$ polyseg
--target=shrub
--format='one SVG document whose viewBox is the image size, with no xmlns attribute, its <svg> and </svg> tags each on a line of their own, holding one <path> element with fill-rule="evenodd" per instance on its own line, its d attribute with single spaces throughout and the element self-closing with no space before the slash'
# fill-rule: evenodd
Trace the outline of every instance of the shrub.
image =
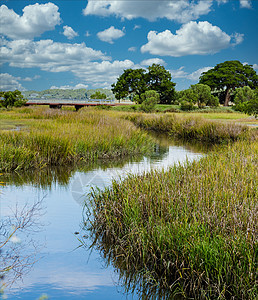
<svg viewBox="0 0 258 300">
<path fill-rule="evenodd" d="M 192 102 L 186 101 L 185 100 L 181 102 L 180 109 L 184 111 L 189 111 L 194 109 L 194 106 Z"/>
<path fill-rule="evenodd" d="M 141 97 L 143 100 L 142 104 L 141 105 L 141 109 L 145 112 L 149 112 L 153 111 L 156 105 L 159 101 L 159 93 L 153 90 L 149 90 L 142 94 Z"/>
</svg>

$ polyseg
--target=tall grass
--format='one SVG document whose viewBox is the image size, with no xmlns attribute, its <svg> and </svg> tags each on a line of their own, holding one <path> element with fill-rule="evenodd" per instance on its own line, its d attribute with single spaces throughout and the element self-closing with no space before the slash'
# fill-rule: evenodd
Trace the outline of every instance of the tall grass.
<svg viewBox="0 0 258 300">
<path fill-rule="evenodd" d="M 218 150 L 198 161 L 183 164 L 172 167 L 169 171 L 155 171 L 139 176 L 130 176 L 122 182 L 113 181 L 112 187 L 102 192 L 96 192 L 92 194 L 91 206 L 93 218 L 88 224 L 94 245 L 102 251 L 103 255 L 121 271 L 122 280 L 131 288 L 139 287 L 146 297 L 156 299 L 152 293 L 159 297 L 173 299 L 172 295 L 179 295 L 196 299 L 254 299 L 257 295 L 257 220 L 258 213 L 257 194 L 257 162 L 258 146 L 257 142 L 246 142 L 241 141 Z"/>
<path fill-rule="evenodd" d="M 7 113 L 1 117 L 17 120 L 25 125 L 20 131 L 1 131 L 0 140 L 0 170 L 3 172 L 20 169 L 41 168 L 48 165 L 59 165 L 74 164 L 83 161 L 91 161 L 99 159 L 108 159 L 147 152 L 150 151 L 154 143 L 152 139 L 145 133 L 135 127 L 131 122 L 117 118 L 114 114 L 102 111 L 84 110 L 78 113 L 67 111 L 58 111 L 39 108 L 41 109 L 21 109 L 14 112 Z"/>
<path fill-rule="evenodd" d="M 182 116 L 174 114 L 159 115 L 155 114 L 129 114 L 123 116 L 139 127 L 144 129 L 167 134 L 180 139 L 200 141 L 205 143 L 216 144 L 225 143 L 239 140 L 254 139 L 257 133 L 246 126 L 232 123 L 223 123 L 204 119 L 200 117 L 196 117 L 192 115 L 188 116 Z"/>
</svg>

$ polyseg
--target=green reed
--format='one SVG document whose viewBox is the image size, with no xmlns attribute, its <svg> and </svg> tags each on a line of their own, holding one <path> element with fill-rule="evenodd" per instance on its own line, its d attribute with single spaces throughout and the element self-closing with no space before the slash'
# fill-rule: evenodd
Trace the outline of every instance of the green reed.
<svg viewBox="0 0 258 300">
<path fill-rule="evenodd" d="M 163 115 L 157 114 L 138 114 L 130 114 L 124 115 L 124 118 L 129 120 L 139 127 L 156 132 L 165 133 L 176 138 L 187 140 L 194 140 L 206 143 L 215 144 L 226 143 L 232 141 L 243 140 L 254 137 L 256 135 L 255 130 L 252 130 L 246 126 L 238 124 L 207 120 L 199 116 L 189 115 L 182 116 L 174 114 L 167 114 Z"/>
<path fill-rule="evenodd" d="M 140 176 L 131 176 L 120 182 L 114 180 L 112 187 L 102 192 L 93 192 L 91 206 L 94 219 L 88 224 L 94 244 L 113 265 L 121 271 L 122 281 L 126 282 L 130 287 L 137 287 L 143 290 L 156 288 L 157 295 L 166 294 L 169 299 L 175 294 L 196 299 L 254 299 L 257 295 L 257 179 L 257 162 L 258 146 L 257 142 L 241 141 L 220 149 L 197 161 L 177 165 L 166 171 L 153 171 Z"/>
<path fill-rule="evenodd" d="M 31 109 L 26 108 L 22 109 L 3 113 L 0 117 L 6 119 L 23 124 L 18 131 L 14 131 L 2 130 L 0 137 L 0 170 L 3 172 L 21 169 L 40 168 L 45 166 L 73 164 L 84 161 L 91 161 L 99 159 L 108 159 L 149 152 L 154 144 L 153 140 L 129 121 L 117 118 L 114 113 L 94 110 L 83 110 L 77 113 L 72 111 L 45 109 L 47 108 Z"/>
</svg>

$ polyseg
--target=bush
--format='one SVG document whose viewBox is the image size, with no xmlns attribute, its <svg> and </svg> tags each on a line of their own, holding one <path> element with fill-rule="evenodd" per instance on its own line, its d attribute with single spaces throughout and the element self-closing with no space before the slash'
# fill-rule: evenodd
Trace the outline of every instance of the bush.
<svg viewBox="0 0 258 300">
<path fill-rule="evenodd" d="M 2 106 L 6 108 L 15 106 L 16 107 L 20 107 L 24 105 L 27 101 L 27 99 L 25 99 L 19 90 L 14 90 L 16 91 L 11 92 L 13 91 L 1 92 L 0 95 L 1 99 L 2 97 L 1 106 Z"/>
<path fill-rule="evenodd" d="M 248 114 L 257 117 L 258 113 L 258 91 L 255 91 L 250 88 L 251 87 L 246 86 L 245 87 L 236 89 L 235 96 L 235 105 L 234 109 Z"/>
<path fill-rule="evenodd" d="M 194 109 L 194 106 L 192 102 L 184 101 L 182 101 L 180 107 L 181 110 L 185 111 L 189 111 Z"/>
<path fill-rule="evenodd" d="M 143 100 L 142 104 L 141 105 L 141 109 L 145 112 L 149 112 L 153 111 L 155 107 L 159 101 L 159 93 L 153 90 L 148 90 L 150 91 L 146 91 L 143 95 L 142 93 L 141 97 Z"/>
</svg>

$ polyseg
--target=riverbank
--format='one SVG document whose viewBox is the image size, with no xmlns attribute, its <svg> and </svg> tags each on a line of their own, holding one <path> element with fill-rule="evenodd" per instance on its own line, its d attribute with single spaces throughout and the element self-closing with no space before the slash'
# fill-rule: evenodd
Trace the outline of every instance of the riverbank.
<svg viewBox="0 0 258 300">
<path fill-rule="evenodd" d="M 23 108 L 10 111 L 1 111 L 1 125 L 8 124 L 7 128 L 14 124 L 19 124 L 19 130 L 1 130 L 0 141 L 0 172 L 8 172 L 16 170 L 39 169 L 48 166 L 63 165 L 74 165 L 83 162 L 91 162 L 100 159 L 110 159 L 150 152 L 154 146 L 154 141 L 145 133 L 127 120 L 123 120 L 119 118 L 113 113 L 108 114 L 104 111 L 96 110 L 83 110 L 79 112 L 41 108 Z"/>
<path fill-rule="evenodd" d="M 155 293 L 165 299 L 177 295 L 199 299 L 255 299 L 257 294 L 256 277 L 257 231 L 257 162 L 258 146 L 257 142 L 241 141 L 213 152 L 199 161 L 172 167 L 169 171 L 154 171 L 141 176 L 130 176 L 122 182 L 114 182 L 110 189 L 92 195 L 92 205 L 94 221 L 90 226 L 93 243 L 102 253 L 121 273 L 121 280 L 128 285 L 128 289 L 133 288 L 139 289 L 146 295 Z"/>
</svg>

